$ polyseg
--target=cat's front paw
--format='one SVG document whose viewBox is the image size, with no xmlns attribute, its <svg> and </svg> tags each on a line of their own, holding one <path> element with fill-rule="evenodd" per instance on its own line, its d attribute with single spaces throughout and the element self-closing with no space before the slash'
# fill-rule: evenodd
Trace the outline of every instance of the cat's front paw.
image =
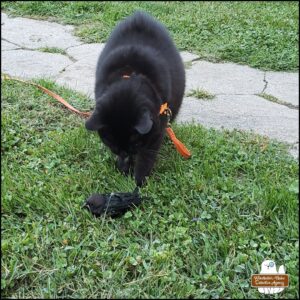
<svg viewBox="0 0 300 300">
<path fill-rule="evenodd" d="M 131 168 L 131 161 L 129 157 L 124 158 L 124 159 L 120 157 L 118 157 L 116 161 L 116 166 L 119 171 L 125 175 L 129 175 Z"/>
<path fill-rule="evenodd" d="M 143 187 L 141 186 L 144 185 L 146 181 L 146 177 L 144 176 L 135 176 L 136 185 L 139 187 Z"/>
</svg>

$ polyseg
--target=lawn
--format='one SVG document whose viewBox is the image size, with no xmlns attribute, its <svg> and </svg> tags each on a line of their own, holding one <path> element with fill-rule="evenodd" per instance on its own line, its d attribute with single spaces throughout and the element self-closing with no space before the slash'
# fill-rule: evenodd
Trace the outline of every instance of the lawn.
<svg viewBox="0 0 300 300">
<path fill-rule="evenodd" d="M 239 63 L 266 70 L 281 70 L 294 71 L 299 69 L 298 47 L 299 7 L 298 1 L 289 1 L 279 2 L 271 1 L 257 2 L 253 1 L 211 2 L 196 1 L 192 2 L 145 2 L 129 1 L 125 2 L 83 1 L 4 1 L 1 4 L 1 9 L 10 15 L 31 17 L 75 25 L 75 32 L 84 42 L 105 42 L 112 29 L 119 21 L 138 9 L 147 11 L 166 25 L 179 48 L 196 53 L 203 59 L 214 61 L 229 61 Z"/>
<path fill-rule="evenodd" d="M 197 125 L 174 126 L 175 132 L 191 151 L 194 156 L 189 160 L 182 159 L 167 139 L 162 149 L 153 174 L 140 194 L 149 198 L 138 208 L 117 219 L 95 218 L 87 211 L 80 208 L 84 200 L 94 192 L 131 191 L 134 187 L 134 179 L 124 177 L 115 169 L 114 159 L 95 134 L 85 131 L 83 119 L 64 109 L 50 97 L 31 86 L 7 80 L 2 82 L 1 141 L 2 166 L 1 171 L 1 211 L 2 215 L 1 260 L 1 283 L 2 297 L 17 298 L 246 298 L 265 298 L 249 285 L 251 275 L 259 272 L 262 261 L 267 258 L 275 260 L 278 266 L 283 264 L 290 277 L 290 286 L 276 297 L 281 298 L 299 298 L 298 185 L 298 163 L 287 154 L 286 146 L 263 137 L 236 131 L 223 131 L 209 130 Z M 90 100 L 74 92 L 57 86 L 46 80 L 38 80 L 39 83 L 61 95 L 76 107 L 89 110 L 91 105 Z"/>
</svg>

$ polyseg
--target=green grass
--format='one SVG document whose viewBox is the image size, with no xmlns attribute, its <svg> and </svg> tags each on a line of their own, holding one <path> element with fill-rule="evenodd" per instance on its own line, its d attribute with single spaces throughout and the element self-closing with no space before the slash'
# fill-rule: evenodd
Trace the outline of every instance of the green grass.
<svg viewBox="0 0 300 300">
<path fill-rule="evenodd" d="M 66 53 L 64 49 L 62 49 L 55 47 L 43 47 L 45 48 L 41 48 L 37 49 L 38 51 L 50 53 L 57 53 L 61 54 L 66 55 Z"/>
<path fill-rule="evenodd" d="M 211 100 L 215 98 L 215 95 L 211 94 L 207 91 L 206 90 L 197 88 L 198 89 L 194 89 L 190 91 L 187 95 L 188 96 L 192 96 L 198 99 L 205 100 Z"/>
<path fill-rule="evenodd" d="M 282 100 L 281 100 L 274 96 L 266 93 L 261 93 L 256 95 L 259 96 L 269 101 L 283 105 L 284 105 L 290 108 L 294 109 L 298 109 L 299 107 L 298 105 L 294 105 L 288 102 L 286 102 Z"/>
<path fill-rule="evenodd" d="M 51 98 L 33 87 L 5 79 L 2 83 L 1 137 L 2 141 L 1 190 L 2 235 L 1 240 L 1 285 L 2 297 L 19 298 L 222 298 L 265 298 L 250 286 L 250 275 L 260 271 L 260 265 L 265 258 L 274 259 L 278 266 L 284 264 L 290 277 L 290 285 L 278 298 L 298 298 L 299 279 L 298 268 L 298 164 L 287 153 L 285 146 L 259 136 L 235 131 L 223 131 L 209 130 L 197 125 L 173 126 L 177 135 L 193 153 L 191 160 L 183 160 L 167 139 L 160 153 L 158 162 L 146 186 L 142 188 L 141 194 L 151 199 L 119 219 L 95 218 L 80 207 L 85 199 L 95 192 L 130 191 L 134 189 L 134 179 L 124 177 L 115 169 L 113 157 L 99 140 L 96 134 L 87 132 L 82 119 L 63 108 Z M 89 110 L 91 105 L 88 99 L 72 91 L 61 88 L 46 80 L 38 80 L 39 83 L 59 94 L 76 107 L 83 110 Z"/>
<path fill-rule="evenodd" d="M 10 15 L 24 16 L 55 21 L 76 26 L 75 32 L 84 42 L 105 42 L 114 26 L 122 19 L 128 16 L 137 9 L 146 11 L 165 24 L 170 31 L 173 38 L 180 49 L 194 52 L 204 59 L 215 61 L 225 60 L 240 63 L 267 70 L 299 70 L 298 47 L 299 5 L 296 1 L 277 2 L 273 1 L 257 2 L 250 1 L 238 2 L 153 2 L 149 1 L 143 2 L 132 1 L 128 2 L 75 1 L 7 1 L 1 3 L 2 9 Z"/>
</svg>

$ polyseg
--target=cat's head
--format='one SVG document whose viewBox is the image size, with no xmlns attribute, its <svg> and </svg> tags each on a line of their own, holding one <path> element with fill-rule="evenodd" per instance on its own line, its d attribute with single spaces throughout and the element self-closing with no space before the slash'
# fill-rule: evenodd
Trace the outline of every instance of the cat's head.
<svg viewBox="0 0 300 300">
<path fill-rule="evenodd" d="M 112 152 L 123 157 L 135 154 L 147 144 L 152 133 L 157 130 L 159 120 L 155 103 L 159 103 L 158 97 L 148 84 L 141 78 L 134 78 L 127 80 L 122 80 L 111 85 L 96 103 L 96 107 L 92 115 L 86 122 L 86 129 L 91 130 L 98 131 L 100 137 L 104 144 L 108 146 Z"/>
</svg>

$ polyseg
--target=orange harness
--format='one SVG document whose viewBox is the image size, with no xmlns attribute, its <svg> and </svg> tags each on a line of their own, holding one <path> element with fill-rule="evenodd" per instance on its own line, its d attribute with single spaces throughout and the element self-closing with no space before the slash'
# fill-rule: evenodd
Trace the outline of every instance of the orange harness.
<svg viewBox="0 0 300 300">
<path fill-rule="evenodd" d="M 166 131 L 169 137 L 173 143 L 177 150 L 181 155 L 181 156 L 185 158 L 189 158 L 191 157 L 191 153 L 190 152 L 181 141 L 177 139 L 174 132 L 171 127 L 170 120 L 170 119 L 172 115 L 171 109 L 168 107 L 168 103 L 166 102 L 160 106 L 160 110 L 159 115 L 166 115 L 168 119 L 167 128 L 166 126 Z M 131 74 L 126 73 L 122 75 L 123 80 L 124 79 L 129 79 L 131 76 Z"/>
<path fill-rule="evenodd" d="M 174 144 L 178 152 L 185 158 L 190 158 L 191 154 L 184 144 L 177 139 L 174 132 L 173 131 L 170 126 L 170 123 L 171 111 L 169 107 L 167 102 L 165 102 L 165 103 L 161 105 L 159 115 L 166 115 L 168 119 L 168 123 L 166 129 L 166 131 L 171 140 Z M 86 118 L 90 116 L 92 112 L 82 112 L 78 110 L 71 105 L 60 96 L 51 91 L 44 87 L 38 84 L 30 82 L 20 79 L 11 77 L 7 75 L 1 75 L 2 79 L 5 80 L 13 80 L 32 85 L 38 88 L 55 99 L 57 100 L 65 106 L 70 110 Z M 127 75 L 123 75 L 123 78 L 128 78 L 131 77 Z"/>
</svg>

